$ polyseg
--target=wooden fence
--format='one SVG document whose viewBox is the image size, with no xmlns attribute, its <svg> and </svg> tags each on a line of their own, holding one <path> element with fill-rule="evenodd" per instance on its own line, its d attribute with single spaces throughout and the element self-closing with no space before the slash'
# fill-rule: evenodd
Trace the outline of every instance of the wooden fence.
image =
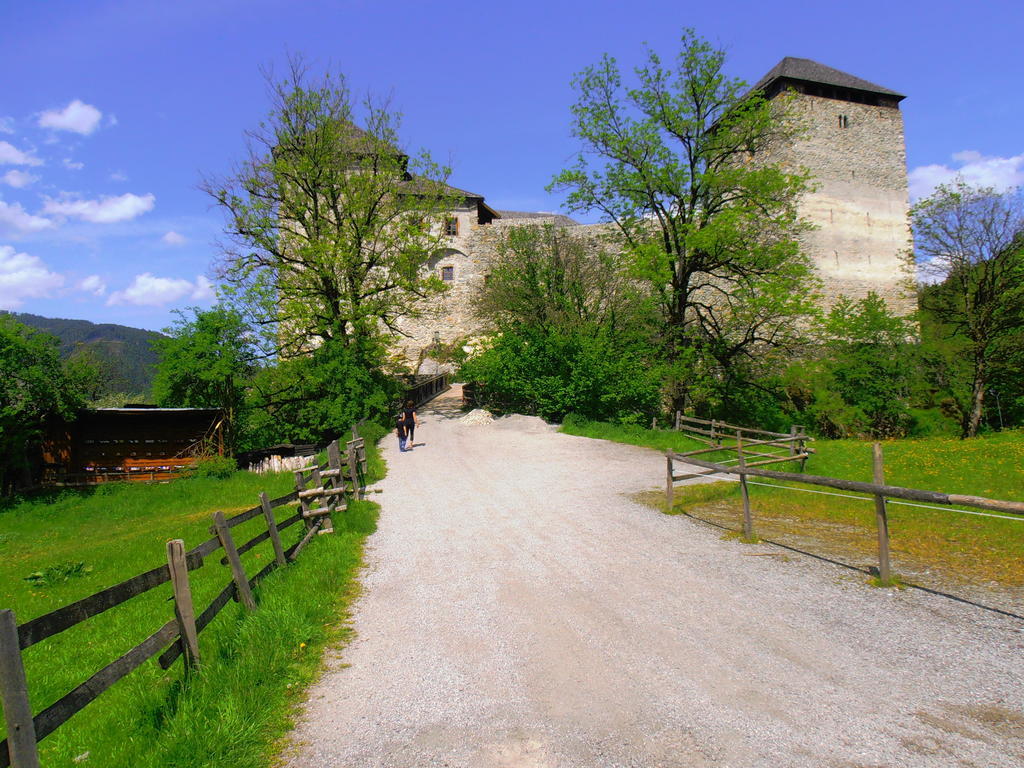
<svg viewBox="0 0 1024 768">
<path fill-rule="evenodd" d="M 337 440 L 328 446 L 328 462 L 295 473 L 296 491 L 272 500 L 261 492 L 259 504 L 227 519 L 219 510 L 212 516 L 211 538 L 188 551 L 181 539 L 167 541 L 167 563 L 18 626 L 13 610 L 0 610 L 0 697 L 7 726 L 7 739 L 0 743 L 0 768 L 39 768 L 37 744 L 109 688 L 155 655 L 165 670 L 181 655 L 186 672 L 201 663 L 199 635 L 233 598 L 249 611 L 257 609 L 252 590 L 268 573 L 295 560 L 316 534 L 332 532 L 330 513 L 345 509 L 349 500 L 365 497 L 366 458 L 365 445 L 353 426 L 352 439 L 342 454 Z M 173 588 L 174 614 L 155 633 L 36 715 L 32 716 L 21 651 L 170 581 Z M 188 574 L 207 564 L 207 558 L 222 549 L 220 564 L 230 567 L 231 580 L 201 613 L 195 613 Z M 269 539 L 275 557 L 251 578 L 246 573 L 239 556 Z M 262 516 L 267 529 L 244 543 L 236 544 L 230 529 Z M 292 547 L 283 548 L 280 532 L 302 522 L 306 531 Z M 297 512 L 279 523 L 275 521 L 274 508 L 298 502 Z"/>
<path fill-rule="evenodd" d="M 776 437 L 768 440 L 746 441 L 742 432 L 764 432 L 759 430 L 744 430 L 734 433 L 735 446 L 723 446 L 720 437 L 718 445 L 685 453 L 666 451 L 666 504 L 671 510 L 674 500 L 674 483 L 685 479 L 722 474 L 738 476 L 743 500 L 743 534 L 748 539 L 755 536 L 747 480 L 750 476 L 863 494 L 874 499 L 878 544 L 879 578 L 885 584 L 891 583 L 892 577 L 889 548 L 889 530 L 887 512 L 887 499 L 931 505 L 962 506 L 1024 516 L 1024 503 L 885 485 L 882 445 L 876 441 L 873 446 L 873 483 L 802 474 L 803 467 L 808 455 L 801 441 L 808 437 L 795 433 L 789 436 L 773 433 Z M 765 470 L 757 465 L 796 460 L 801 461 L 801 473 Z M 748 462 L 747 457 L 758 458 L 764 456 L 763 445 L 786 446 L 791 454 Z M 718 462 L 695 458 L 700 454 L 733 449 L 737 452 L 735 458 Z M 675 461 L 702 469 L 676 475 L 674 468 Z M 771 484 L 774 488 L 797 490 L 789 486 Z M 749 452 L 749 447 L 758 447 L 758 452 Z"/>
</svg>

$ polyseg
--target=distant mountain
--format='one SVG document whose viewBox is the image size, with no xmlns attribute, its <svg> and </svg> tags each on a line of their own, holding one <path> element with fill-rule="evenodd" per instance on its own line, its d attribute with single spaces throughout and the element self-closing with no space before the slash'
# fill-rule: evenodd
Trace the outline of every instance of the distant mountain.
<svg viewBox="0 0 1024 768">
<path fill-rule="evenodd" d="M 60 353 L 62 358 L 81 355 L 91 356 L 101 368 L 104 380 L 104 394 L 124 393 L 149 397 L 157 356 L 150 341 L 163 335 L 157 332 L 113 324 L 97 324 L 83 320 L 50 318 L 24 313 L 9 313 L 18 321 L 28 326 L 48 332 L 60 339 Z"/>
</svg>

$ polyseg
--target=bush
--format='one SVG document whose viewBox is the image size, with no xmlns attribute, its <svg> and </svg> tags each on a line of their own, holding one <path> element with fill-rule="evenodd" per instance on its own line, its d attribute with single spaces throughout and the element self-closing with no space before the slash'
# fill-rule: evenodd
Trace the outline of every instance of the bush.
<svg viewBox="0 0 1024 768">
<path fill-rule="evenodd" d="M 195 465 L 186 472 L 188 477 L 207 478 L 226 479 L 237 471 L 237 464 L 233 458 L 225 456 L 211 456 L 198 459 Z"/>
<path fill-rule="evenodd" d="M 503 333 L 483 352 L 463 365 L 460 375 L 463 379 L 480 384 L 480 399 L 485 406 L 500 411 L 514 410 L 535 414 L 552 421 L 560 421 L 571 412 L 589 419 L 605 421 L 648 421 L 659 405 L 661 384 L 659 366 L 650 364 L 651 350 L 639 342 L 617 338 L 600 326 L 585 326 L 571 332 L 542 332 L 536 329 L 522 329 Z"/>
</svg>

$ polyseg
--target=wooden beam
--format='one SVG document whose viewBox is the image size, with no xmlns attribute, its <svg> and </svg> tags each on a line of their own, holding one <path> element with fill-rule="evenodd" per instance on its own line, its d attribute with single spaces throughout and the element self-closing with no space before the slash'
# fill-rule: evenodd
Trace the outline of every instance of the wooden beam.
<svg viewBox="0 0 1024 768">
<path fill-rule="evenodd" d="M 278 529 L 270 502 L 265 492 L 261 492 L 260 496 L 260 500 L 268 530 L 268 535 L 271 540 L 276 562 L 280 565 L 285 565 L 286 563 Z"/>
<path fill-rule="evenodd" d="M 175 604 L 175 613 L 180 631 L 180 642 L 185 652 L 185 660 L 186 670 L 199 666 L 200 656 L 192 596 L 185 557 L 184 542 L 180 539 L 167 541 L 167 556 Z"/>
<path fill-rule="evenodd" d="M 214 515 L 214 527 L 228 558 L 239 599 L 248 611 L 255 611 L 256 605 L 244 569 L 222 512 L 218 511 Z"/>
<path fill-rule="evenodd" d="M 20 646 L 18 629 L 13 611 L 4 608 L 0 613 L 0 696 L 8 737 L 0 746 L 3 754 L 0 758 L 0 763 L 18 768 L 39 768 L 36 733 L 27 686 Z"/>
</svg>

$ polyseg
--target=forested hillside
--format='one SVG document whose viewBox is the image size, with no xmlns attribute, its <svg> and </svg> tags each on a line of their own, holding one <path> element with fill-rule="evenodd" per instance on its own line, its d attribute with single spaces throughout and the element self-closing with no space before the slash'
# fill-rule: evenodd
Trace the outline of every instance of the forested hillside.
<svg viewBox="0 0 1024 768">
<path fill-rule="evenodd" d="M 9 313 L 19 322 L 54 335 L 60 340 L 60 358 L 85 357 L 98 365 L 101 373 L 100 392 L 105 395 L 116 394 L 149 395 L 157 356 L 151 344 L 152 340 L 163 335 L 157 332 L 108 323 L 98 324 L 83 320 L 50 318 L 24 313 Z"/>
</svg>

